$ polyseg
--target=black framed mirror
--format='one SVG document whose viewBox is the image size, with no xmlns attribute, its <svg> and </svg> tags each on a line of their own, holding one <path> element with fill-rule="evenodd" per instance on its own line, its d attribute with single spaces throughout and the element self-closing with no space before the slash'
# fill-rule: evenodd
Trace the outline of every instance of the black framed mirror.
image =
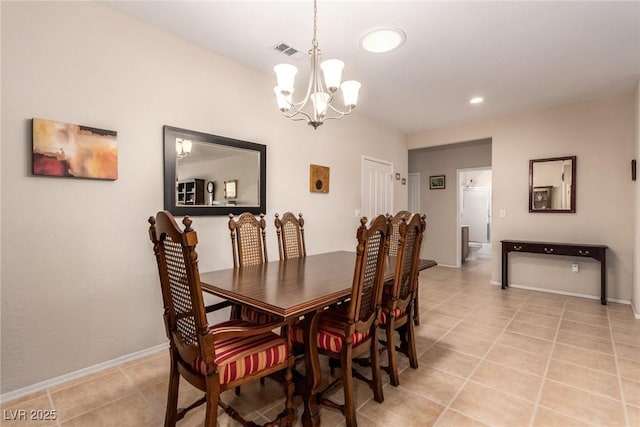
<svg viewBox="0 0 640 427">
<path fill-rule="evenodd" d="M 529 212 L 566 213 L 576 213 L 576 156 L 568 156 L 566 157 L 561 157 L 529 160 Z"/>
<path fill-rule="evenodd" d="M 255 214 L 266 213 L 266 145 L 164 125 L 164 209 L 178 216 L 219 215 L 237 214 L 248 212 Z M 233 198 L 225 198 L 225 182 L 235 181 L 235 193 Z"/>
</svg>

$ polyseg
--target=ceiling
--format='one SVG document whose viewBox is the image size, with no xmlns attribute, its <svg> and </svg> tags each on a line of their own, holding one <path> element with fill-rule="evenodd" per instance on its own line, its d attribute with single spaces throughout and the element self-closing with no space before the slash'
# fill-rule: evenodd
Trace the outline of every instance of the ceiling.
<svg viewBox="0 0 640 427">
<path fill-rule="evenodd" d="M 582 101 L 632 91 L 640 74 L 640 2 L 537 2 L 336 1 L 320 0 L 318 4 L 318 42 L 325 59 L 336 58 L 345 61 L 344 79 L 359 80 L 362 84 L 357 111 L 408 134 L 533 109 Z M 306 56 L 296 61 L 274 50 L 274 46 L 283 42 L 303 52 L 311 47 L 313 11 L 312 1 L 215 1 L 197 2 L 175 1 L 141 1 L 103 2 L 108 6 L 238 62 L 273 76 L 275 86 L 274 64 L 290 62 L 299 68 L 297 86 L 301 92 L 307 85 L 308 67 Z M 359 47 L 360 37 L 369 29 L 385 26 L 400 28 L 406 33 L 406 42 L 396 51 L 380 54 L 369 53 Z M 469 105 L 472 96 L 484 96 L 485 102 L 479 105 Z"/>
</svg>

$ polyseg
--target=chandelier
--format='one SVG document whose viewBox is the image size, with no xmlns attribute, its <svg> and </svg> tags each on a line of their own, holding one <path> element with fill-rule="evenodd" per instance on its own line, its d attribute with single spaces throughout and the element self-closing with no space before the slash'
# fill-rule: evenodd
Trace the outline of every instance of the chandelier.
<svg viewBox="0 0 640 427">
<path fill-rule="evenodd" d="M 308 86 L 305 97 L 300 102 L 293 102 L 294 84 L 297 68 L 289 64 L 279 64 L 274 67 L 277 78 L 277 85 L 274 89 L 280 111 L 284 112 L 284 116 L 295 121 L 304 120 L 315 129 L 329 119 L 338 119 L 350 113 L 356 105 L 358 100 L 358 94 L 361 84 L 353 80 L 341 82 L 344 63 L 336 59 L 327 60 L 320 63 L 321 51 L 318 47 L 318 42 L 316 37 L 317 29 L 317 9 L 316 0 L 314 0 L 313 34 L 312 47 L 308 52 L 311 68 Z M 339 88 L 342 92 L 345 111 L 334 105 L 336 94 Z M 320 68 L 324 77 L 324 82 L 320 74 Z"/>
<path fill-rule="evenodd" d="M 176 138 L 176 154 L 179 159 L 181 159 L 185 157 L 191 153 L 192 149 L 192 141 L 179 138 Z"/>
</svg>

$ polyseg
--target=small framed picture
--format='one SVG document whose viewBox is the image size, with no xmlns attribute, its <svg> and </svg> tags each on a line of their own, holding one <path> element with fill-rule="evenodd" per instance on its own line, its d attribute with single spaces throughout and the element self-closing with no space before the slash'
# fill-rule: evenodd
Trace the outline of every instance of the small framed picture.
<svg viewBox="0 0 640 427">
<path fill-rule="evenodd" d="M 435 176 L 430 176 L 429 179 L 430 189 L 445 189 L 445 175 L 439 175 Z"/>
<path fill-rule="evenodd" d="M 225 199 L 235 199 L 237 196 L 237 180 L 231 180 L 229 181 L 224 181 L 224 195 Z"/>
</svg>

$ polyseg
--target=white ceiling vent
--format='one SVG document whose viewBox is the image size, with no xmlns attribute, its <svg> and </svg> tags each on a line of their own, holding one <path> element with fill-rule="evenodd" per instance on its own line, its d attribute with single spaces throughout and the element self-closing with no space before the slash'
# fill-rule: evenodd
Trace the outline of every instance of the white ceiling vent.
<svg viewBox="0 0 640 427">
<path fill-rule="evenodd" d="M 294 48 L 283 42 L 280 42 L 273 47 L 273 49 L 287 56 L 291 57 L 295 59 L 301 59 L 305 57 L 306 55 Z"/>
</svg>

